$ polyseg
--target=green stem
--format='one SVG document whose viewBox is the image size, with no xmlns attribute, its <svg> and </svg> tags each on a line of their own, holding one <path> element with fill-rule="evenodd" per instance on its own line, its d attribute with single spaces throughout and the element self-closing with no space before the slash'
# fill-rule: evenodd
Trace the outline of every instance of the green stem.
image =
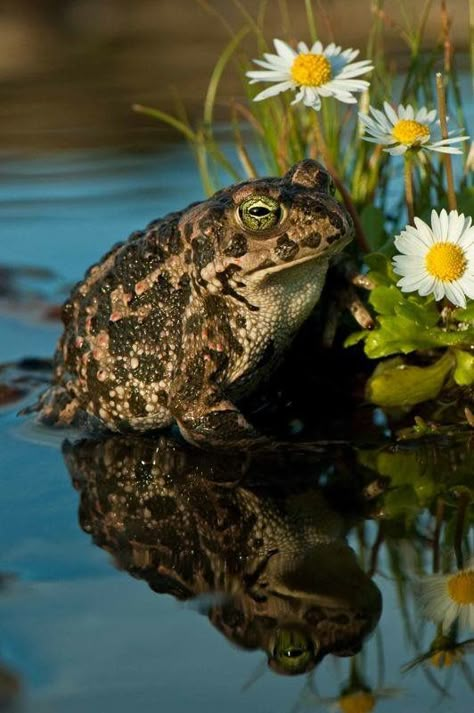
<svg viewBox="0 0 474 713">
<path fill-rule="evenodd" d="M 442 139 L 448 138 L 446 102 L 443 75 L 440 73 L 436 73 L 436 85 L 438 101 L 438 109 L 441 132 Z M 450 153 L 445 153 L 443 156 L 445 164 L 447 186 L 448 202 L 448 206 L 450 210 L 456 210 L 457 206 L 451 158 Z"/>
<path fill-rule="evenodd" d="M 404 176 L 405 196 L 408 215 L 408 223 L 413 225 L 414 221 L 414 197 L 413 184 L 412 163 L 412 159 L 407 150 L 405 154 L 404 167 Z"/>
<path fill-rule="evenodd" d="M 305 0 L 305 7 L 309 31 L 311 40 L 313 43 L 318 39 L 315 20 L 314 14 L 312 6 L 312 0 Z"/>
<path fill-rule="evenodd" d="M 332 161 L 324 139 L 318 116 L 315 111 L 314 131 L 318 154 L 322 156 L 327 169 L 330 173 L 348 211 L 352 219 L 357 243 L 360 249 L 365 253 L 371 252 L 358 214 L 349 192 L 343 183 Z"/>
<path fill-rule="evenodd" d="M 474 0 L 469 0 L 469 34 L 470 38 L 469 42 L 470 48 L 471 70 L 472 75 L 474 78 Z"/>
</svg>

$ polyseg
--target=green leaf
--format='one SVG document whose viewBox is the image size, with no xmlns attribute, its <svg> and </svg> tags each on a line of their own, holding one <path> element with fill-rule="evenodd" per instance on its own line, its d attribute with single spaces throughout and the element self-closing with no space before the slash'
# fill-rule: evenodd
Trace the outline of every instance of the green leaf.
<svg viewBox="0 0 474 713">
<path fill-rule="evenodd" d="M 459 386 L 467 386 L 474 383 L 474 354 L 469 353 L 461 350 L 455 350 L 456 367 L 453 374 L 454 379 Z"/>
<path fill-rule="evenodd" d="M 461 329 L 457 331 L 446 331 L 440 328 L 432 329 L 432 336 L 439 346 L 454 346 L 467 348 L 471 348 L 474 343 L 474 328 L 465 329 Z"/>
<path fill-rule="evenodd" d="M 403 298 L 401 293 L 394 285 L 378 286 L 370 292 L 369 301 L 379 315 L 392 315 L 396 314 L 396 308 L 403 303 Z"/>
<path fill-rule="evenodd" d="M 424 297 L 414 293 L 405 294 L 392 281 L 392 270 L 390 261 L 384 256 L 377 253 L 369 255 L 367 262 L 377 269 L 368 273 L 370 278 L 375 278 L 377 285 L 370 293 L 369 301 L 377 314 L 377 325 L 374 330 L 353 334 L 345 341 L 345 346 L 351 346 L 361 341 L 365 341 L 365 352 L 369 358 L 380 358 L 399 353 L 407 354 L 414 351 L 445 347 L 458 347 L 468 349 L 474 342 L 474 326 L 467 328 L 457 328 L 455 321 L 448 327 L 439 325 L 440 317 L 436 303 L 432 295 Z M 457 319 L 474 322 L 474 304 L 463 310 L 455 310 L 452 315 Z"/>
<path fill-rule="evenodd" d="M 371 253 L 365 257 L 365 261 L 369 269 L 369 277 L 378 285 L 395 285 L 398 279 L 393 270 L 391 260 L 386 256 L 379 252 L 375 253 Z"/>
<path fill-rule="evenodd" d="M 453 311 L 453 316 L 458 320 L 462 322 L 474 322 L 474 302 L 472 302 L 464 309 L 457 309 Z"/>
<path fill-rule="evenodd" d="M 385 408 L 411 407 L 419 403 L 435 398 L 441 390 L 448 374 L 453 368 L 455 361 L 452 353 L 448 352 L 430 366 L 423 367 L 406 365 L 401 358 L 390 359 L 378 365 L 367 383 L 366 396 L 372 403 Z"/>
<path fill-rule="evenodd" d="M 395 308 L 395 313 L 410 320 L 422 328 L 430 328 L 436 326 L 439 320 L 439 314 L 434 301 L 430 301 L 425 298 L 421 305 L 419 298 L 411 296 L 405 299 Z"/>
<path fill-rule="evenodd" d="M 352 346 L 358 343 L 363 340 L 367 337 L 367 333 L 366 329 L 361 331 L 355 332 L 347 337 L 344 343 L 344 347 Z"/>
<path fill-rule="evenodd" d="M 394 316 L 379 316 L 379 327 L 367 333 L 365 351 L 369 358 L 378 358 L 398 353 L 407 354 L 416 350 L 428 349 L 440 346 L 433 329 L 427 328 L 421 329 L 417 323 L 403 316 L 398 315 Z"/>
</svg>

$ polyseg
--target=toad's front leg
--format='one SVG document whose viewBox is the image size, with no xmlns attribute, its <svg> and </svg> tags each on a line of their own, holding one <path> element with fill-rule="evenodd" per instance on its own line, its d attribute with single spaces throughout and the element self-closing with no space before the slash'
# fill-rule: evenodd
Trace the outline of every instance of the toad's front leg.
<svg viewBox="0 0 474 713">
<path fill-rule="evenodd" d="M 186 440 L 196 446 L 213 449 L 218 448 L 231 449 L 242 448 L 249 449 L 261 447 L 270 442 L 267 438 L 260 435 L 233 403 L 219 394 L 218 389 L 212 389 L 212 392 L 193 402 L 179 402 L 174 404 L 173 413 L 181 433 Z"/>
</svg>

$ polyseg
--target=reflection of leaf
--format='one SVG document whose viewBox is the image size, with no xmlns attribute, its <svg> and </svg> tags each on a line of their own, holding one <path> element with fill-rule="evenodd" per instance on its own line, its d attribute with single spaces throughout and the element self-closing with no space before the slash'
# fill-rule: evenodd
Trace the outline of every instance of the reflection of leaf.
<svg viewBox="0 0 474 713">
<path fill-rule="evenodd" d="M 471 385 L 474 381 L 474 355 L 470 353 L 460 350 L 455 350 L 456 363 L 456 367 L 453 373 L 454 379 L 458 385 L 463 386 Z"/>
<path fill-rule="evenodd" d="M 419 503 L 413 488 L 409 485 L 398 487 L 392 491 L 388 492 L 384 499 L 384 505 L 383 509 L 385 517 L 396 519 L 399 518 L 406 521 L 415 520 L 419 512 Z"/>
<path fill-rule="evenodd" d="M 367 383 L 366 396 L 372 403 L 386 408 L 407 407 L 435 398 L 439 393 L 447 376 L 454 364 L 454 356 L 448 352 L 432 365 L 423 367 L 406 365 L 400 357 L 380 363 Z"/>
<path fill-rule="evenodd" d="M 472 488 L 472 475 L 473 461 L 469 454 L 469 443 L 465 434 L 458 439 L 451 438 L 442 445 L 430 441 L 407 446 L 388 447 L 376 450 L 359 450 L 357 456 L 360 464 L 376 472 L 381 476 L 390 478 L 390 485 L 383 498 L 383 512 L 386 517 L 399 517 L 404 519 L 409 512 L 419 514 L 419 507 L 432 507 L 435 498 L 441 495 L 448 496 L 454 489 L 458 494 L 460 488 Z"/>
</svg>

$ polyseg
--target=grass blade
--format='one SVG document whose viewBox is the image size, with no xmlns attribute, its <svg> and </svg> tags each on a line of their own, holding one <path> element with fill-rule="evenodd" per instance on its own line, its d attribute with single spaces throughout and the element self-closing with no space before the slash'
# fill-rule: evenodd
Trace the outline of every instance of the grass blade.
<svg viewBox="0 0 474 713">
<path fill-rule="evenodd" d="M 183 122 L 171 115 L 158 109 L 138 104 L 134 104 L 132 107 L 133 111 L 146 115 L 159 120 L 175 129 L 186 137 L 190 142 L 197 142 L 198 138 L 191 128 Z"/>
</svg>

